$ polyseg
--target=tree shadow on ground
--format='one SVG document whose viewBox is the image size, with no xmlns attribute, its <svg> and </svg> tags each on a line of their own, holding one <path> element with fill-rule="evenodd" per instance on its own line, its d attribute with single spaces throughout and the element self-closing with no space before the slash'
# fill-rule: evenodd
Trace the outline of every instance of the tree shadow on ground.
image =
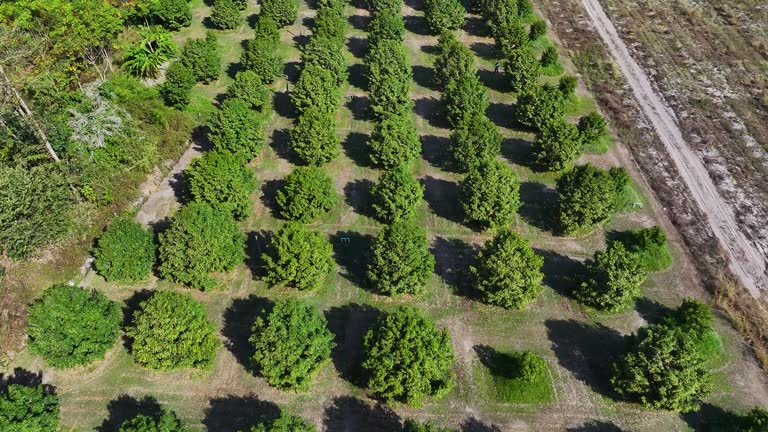
<svg viewBox="0 0 768 432">
<path fill-rule="evenodd" d="M 434 72 L 433 68 L 419 65 L 413 65 L 412 68 L 413 74 L 413 78 L 416 84 L 427 89 L 434 90 L 438 90 L 434 82 Z"/>
<path fill-rule="evenodd" d="M 203 424 L 208 431 L 248 431 L 253 427 L 263 422 L 268 422 L 280 417 L 280 409 L 275 403 L 262 400 L 255 394 L 244 396 L 229 395 L 224 397 L 218 397 L 209 400 L 209 405 L 206 409 Z"/>
<path fill-rule="evenodd" d="M 368 289 L 368 282 L 366 272 L 371 246 L 374 240 L 374 236 L 352 231 L 340 231 L 331 236 L 335 259 L 337 263 L 341 268 L 340 275 L 355 285 L 364 289 Z"/>
<path fill-rule="evenodd" d="M 371 191 L 375 183 L 367 179 L 358 179 L 347 183 L 344 187 L 345 202 L 352 207 L 353 211 L 360 215 L 375 218 L 375 214 L 372 208 L 373 199 Z"/>
<path fill-rule="evenodd" d="M 260 199 L 265 206 L 269 209 L 272 216 L 279 219 L 284 219 L 280 213 L 279 207 L 276 199 L 278 191 L 284 187 L 287 182 L 283 179 L 272 179 L 264 182 L 261 188 L 262 193 Z"/>
<path fill-rule="evenodd" d="M 429 125 L 439 128 L 448 128 L 448 126 L 441 100 L 434 97 L 426 97 L 424 98 L 414 100 L 414 110 L 417 115 L 427 121 Z"/>
<path fill-rule="evenodd" d="M 332 354 L 332 361 L 339 374 L 342 378 L 360 388 L 365 388 L 368 380 L 360 366 L 362 359 L 363 340 L 368 330 L 373 327 L 380 318 L 384 316 L 384 312 L 370 305 L 351 303 L 341 306 L 332 307 L 324 313 L 328 323 L 328 327 L 335 336 L 336 347 Z"/>
<path fill-rule="evenodd" d="M 192 199 L 191 195 L 189 191 L 189 186 L 183 171 L 179 171 L 181 172 L 174 173 L 169 180 L 169 184 L 174 194 L 174 195 L 181 205 L 184 205 L 190 202 Z"/>
<path fill-rule="evenodd" d="M 360 30 L 367 31 L 369 25 L 371 21 L 371 16 L 361 15 L 351 15 L 348 17 L 348 21 L 355 29 Z"/>
<path fill-rule="evenodd" d="M 233 355 L 242 366 L 251 374 L 257 374 L 258 372 L 251 359 L 254 353 L 249 339 L 251 335 L 251 330 L 256 318 L 269 312 L 273 308 L 273 303 L 271 300 L 253 295 L 251 295 L 246 298 L 238 298 L 234 299 L 229 307 L 223 312 L 223 325 L 221 333 L 225 338 L 225 346 Z"/>
<path fill-rule="evenodd" d="M 521 205 L 518 211 L 519 215 L 526 223 L 543 231 L 554 232 L 557 226 L 555 218 L 557 206 L 557 200 L 558 194 L 556 190 L 541 183 L 535 182 L 525 181 L 520 184 L 519 190 Z"/>
<path fill-rule="evenodd" d="M 297 48 L 301 49 L 309 42 L 310 38 L 309 34 L 303 33 L 305 34 L 294 34 L 292 38 L 294 42 L 294 44 Z"/>
<path fill-rule="evenodd" d="M 423 16 L 407 15 L 403 17 L 405 22 L 405 26 L 406 30 L 414 34 L 422 36 L 431 36 L 433 35 L 428 26 L 426 20 Z"/>
<path fill-rule="evenodd" d="M 133 295 L 124 301 L 123 314 L 123 320 L 122 327 L 125 329 L 133 324 L 136 312 L 141 308 L 141 303 L 150 299 L 157 291 L 144 289 L 133 292 Z M 122 334 L 122 341 L 124 346 L 130 354 L 132 351 L 132 340 L 124 331 Z"/>
<path fill-rule="evenodd" d="M 283 74 L 288 81 L 292 83 L 296 83 L 300 76 L 302 69 L 302 63 L 298 61 L 291 61 L 284 63 Z"/>
<path fill-rule="evenodd" d="M 281 158 L 294 165 L 304 165 L 304 162 L 299 157 L 291 146 L 291 142 L 289 129 L 276 129 L 273 131 L 270 145 L 277 155 Z"/>
<path fill-rule="evenodd" d="M 440 54 L 441 50 L 438 45 L 422 45 L 420 48 L 421 51 L 427 54 L 436 55 Z"/>
<path fill-rule="evenodd" d="M 359 9 L 367 9 L 368 5 L 367 0 L 351 0 L 350 3 L 354 8 Z"/>
<path fill-rule="evenodd" d="M 674 311 L 674 309 L 645 297 L 638 299 L 635 303 L 635 308 L 640 316 L 648 323 L 653 324 L 660 322 L 664 318 Z"/>
<path fill-rule="evenodd" d="M 15 367 L 12 374 L 6 374 L 0 373 L 0 393 L 6 390 L 9 385 L 22 385 L 30 387 L 35 387 L 42 385 L 43 375 L 43 371 L 33 372 L 19 367 Z M 45 385 L 44 390 L 49 394 L 55 394 L 55 387 L 49 385 Z"/>
<path fill-rule="evenodd" d="M 456 294 L 471 299 L 480 299 L 480 294 L 473 286 L 471 282 L 471 275 L 469 268 L 473 263 L 479 248 L 458 238 L 454 238 L 436 237 L 432 243 L 430 251 L 435 258 L 435 272 L 443 281 Z"/>
<path fill-rule="evenodd" d="M 460 432 L 501 432 L 501 430 L 498 426 L 491 424 L 486 423 L 474 417 L 470 417 L 462 421 L 460 428 Z"/>
<path fill-rule="evenodd" d="M 365 134 L 357 132 L 350 132 L 342 143 L 342 147 L 345 155 L 353 161 L 357 165 L 361 167 L 371 167 L 370 153 L 370 149 L 367 144 L 369 136 Z"/>
<path fill-rule="evenodd" d="M 465 18 L 465 24 L 464 28 L 468 35 L 480 37 L 485 37 L 490 36 L 490 29 L 486 21 L 482 17 L 478 16 L 469 16 Z"/>
<path fill-rule="evenodd" d="M 368 91 L 368 83 L 365 65 L 359 63 L 348 66 L 348 81 L 350 85 L 364 91 Z M 356 97 L 361 98 L 360 95 Z M 367 113 L 367 106 L 366 111 Z"/>
<path fill-rule="evenodd" d="M 323 424 L 323 430 L 327 432 L 386 432 L 399 431 L 402 427 L 400 418 L 392 409 L 381 403 L 373 405 L 351 396 L 342 396 L 334 399 L 332 405 L 325 409 Z"/>
<path fill-rule="evenodd" d="M 705 402 L 701 404 L 698 411 L 688 413 L 680 414 L 680 416 L 692 430 L 710 432 L 736 432 L 742 430 L 737 426 L 742 422 L 742 418 L 739 414 Z"/>
<path fill-rule="evenodd" d="M 422 135 L 420 138 L 422 146 L 422 158 L 431 165 L 441 170 L 453 172 L 454 170 L 451 152 L 452 140 L 448 137 L 429 135 Z"/>
<path fill-rule="evenodd" d="M 151 396 L 146 396 L 139 400 L 131 396 L 123 394 L 112 400 L 107 404 L 108 414 L 107 418 L 95 430 L 98 432 L 118 432 L 123 423 L 139 415 L 143 415 L 151 418 L 157 421 L 163 414 L 163 409 L 157 400 Z"/>
<path fill-rule="evenodd" d="M 275 91 L 273 98 L 273 108 L 276 114 L 282 117 L 287 118 L 293 118 L 295 114 L 291 100 L 289 91 Z"/>
<path fill-rule="evenodd" d="M 518 125 L 515 119 L 515 108 L 512 104 L 492 102 L 486 111 L 487 117 L 495 124 L 499 127 L 510 129 L 519 129 Z"/>
<path fill-rule="evenodd" d="M 612 361 L 624 351 L 624 337 L 617 331 L 598 323 L 592 324 L 574 320 L 549 320 L 545 321 L 548 337 L 552 343 L 552 348 L 560 366 L 571 372 L 575 378 L 583 382 L 598 394 L 611 397 L 614 395 L 609 382 Z"/>
<path fill-rule="evenodd" d="M 504 55 L 502 53 L 495 44 L 486 42 L 475 42 L 470 45 L 470 50 L 477 56 L 483 59 L 491 61 L 500 61 Z"/>
<path fill-rule="evenodd" d="M 346 107 L 352 112 L 354 120 L 363 120 L 363 121 L 371 119 L 370 112 L 370 101 L 368 96 L 360 96 L 354 95 L 347 98 Z"/>
<path fill-rule="evenodd" d="M 404 0 L 404 4 L 415 10 L 423 10 L 425 9 L 424 0 Z"/>
<path fill-rule="evenodd" d="M 566 429 L 567 432 L 623 432 L 623 430 L 617 426 L 612 422 L 608 421 L 593 420 L 576 427 L 571 427 Z"/>
<path fill-rule="evenodd" d="M 258 22 L 259 18 L 259 14 L 253 13 L 255 14 L 251 14 L 246 17 L 246 22 L 248 26 L 252 29 L 254 29 Z"/>
<path fill-rule="evenodd" d="M 349 38 L 346 44 L 348 49 L 353 56 L 359 59 L 364 58 L 368 48 L 368 39 L 354 36 Z"/>
<path fill-rule="evenodd" d="M 519 378 L 520 367 L 518 358 L 506 353 L 501 352 L 490 346 L 486 345 L 474 345 L 473 349 L 481 363 L 487 368 L 492 376 L 510 379 Z"/>
<path fill-rule="evenodd" d="M 246 243 L 246 257 L 245 264 L 251 271 L 253 279 L 260 279 L 263 275 L 261 264 L 261 255 L 266 251 L 273 234 L 274 233 L 264 230 L 254 231 L 248 233 Z"/>
<path fill-rule="evenodd" d="M 420 180 L 425 190 L 424 197 L 433 213 L 438 216 L 453 222 L 459 223 L 463 223 L 463 213 L 457 204 L 459 197 L 459 185 L 455 182 L 428 176 Z"/>
<path fill-rule="evenodd" d="M 504 93 L 508 92 L 511 90 L 508 82 L 503 73 L 499 72 L 495 72 L 492 70 L 480 69 L 478 73 L 480 81 L 488 88 L 494 91 Z"/>
<path fill-rule="evenodd" d="M 544 261 L 542 268 L 544 275 L 543 283 L 559 293 L 563 297 L 573 298 L 573 289 L 580 284 L 583 279 L 583 274 L 584 268 L 582 263 L 565 255 L 562 255 L 552 251 L 547 250 L 535 249 L 535 253 L 543 257 Z"/>
<path fill-rule="evenodd" d="M 230 79 L 235 79 L 236 76 L 238 72 L 239 72 L 244 69 L 243 68 L 242 64 L 238 61 L 237 62 L 233 62 L 228 65 L 225 72 Z"/>
<path fill-rule="evenodd" d="M 510 162 L 521 166 L 532 167 L 534 164 L 532 152 L 532 142 L 524 139 L 514 138 L 507 138 L 502 141 L 501 148 L 501 155 Z"/>
</svg>

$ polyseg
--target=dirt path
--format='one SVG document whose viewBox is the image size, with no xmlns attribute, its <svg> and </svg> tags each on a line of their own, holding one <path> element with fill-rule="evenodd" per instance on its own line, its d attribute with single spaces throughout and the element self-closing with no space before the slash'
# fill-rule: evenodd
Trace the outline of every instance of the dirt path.
<svg viewBox="0 0 768 432">
<path fill-rule="evenodd" d="M 704 165 L 685 140 L 678 126 L 676 116 L 650 84 L 649 78 L 632 56 L 600 4 L 598 0 L 582 0 L 583 5 L 600 35 L 620 68 L 644 113 L 651 122 L 698 206 L 707 215 L 709 224 L 729 258 L 731 271 L 737 276 L 754 297 L 760 297 L 762 293 L 768 291 L 768 278 L 766 274 L 766 254 L 759 245 L 747 238 L 740 230 L 733 210 L 718 192 Z"/>
</svg>

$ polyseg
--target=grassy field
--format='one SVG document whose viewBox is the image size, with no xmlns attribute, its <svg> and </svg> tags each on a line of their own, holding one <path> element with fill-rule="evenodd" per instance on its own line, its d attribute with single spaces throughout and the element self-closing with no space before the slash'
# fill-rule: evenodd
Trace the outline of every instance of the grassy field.
<svg viewBox="0 0 768 432">
<path fill-rule="evenodd" d="M 241 226 L 249 234 L 247 262 L 232 272 L 220 275 L 221 289 L 208 293 L 192 292 L 155 279 L 144 286 L 116 286 L 89 272 L 81 284 L 103 290 L 109 296 L 134 306 L 151 289 L 176 289 L 188 291 L 205 303 L 225 342 L 212 371 L 150 372 L 137 366 L 121 344 L 110 351 L 105 360 L 84 368 L 60 371 L 46 369 L 40 360 L 23 352 L 13 365 L 42 370 L 61 395 L 63 424 L 71 430 L 110 430 L 124 416 L 158 402 L 177 412 L 194 430 L 233 431 L 244 429 L 279 407 L 306 418 L 328 431 L 391 431 L 404 418 L 416 418 L 459 427 L 462 431 L 593 430 L 590 425 L 616 426 L 637 431 L 683 431 L 689 428 L 685 418 L 669 413 L 647 411 L 635 405 L 613 401 L 607 388 L 607 365 L 622 346 L 622 337 L 679 303 L 683 297 L 698 295 L 683 259 L 677 259 L 670 270 L 652 275 L 644 287 L 645 298 L 632 311 L 607 316 L 582 309 L 568 294 L 583 260 L 604 246 L 607 233 L 657 224 L 651 204 L 619 214 L 609 225 L 574 239 L 553 236 L 549 222 L 556 193 L 553 188 L 556 175 L 533 172 L 527 165 L 532 134 L 515 129 L 512 115 L 514 100 L 501 75 L 492 71 L 498 55 L 478 16 L 468 15 L 467 28 L 458 35 L 475 53 L 492 102 L 488 114 L 505 136 L 500 158 L 510 163 L 522 181 L 520 215 L 514 228 L 525 236 L 545 259 L 545 289 L 540 298 L 525 311 L 508 311 L 479 303 L 465 276 L 473 253 L 490 234 L 475 232 L 461 223 L 456 193 L 461 175 L 445 170 L 449 132 L 440 111 L 439 94 L 430 82 L 437 37 L 427 34 L 420 3 L 407 2 L 404 8 L 408 32 L 406 40 L 414 71 L 412 95 L 424 152 L 413 168 L 427 190 L 418 217 L 428 232 L 437 265 L 435 273 L 422 295 L 392 298 L 375 295 L 365 285 L 363 255 L 381 225 L 370 217 L 369 192 L 379 173 L 368 164 L 365 142 L 373 126 L 368 116 L 363 61 L 368 11 L 351 5 L 348 9 L 350 26 L 346 54 L 350 74 L 343 105 L 336 114 L 336 126 L 343 143 L 343 153 L 326 167 L 342 200 L 339 206 L 310 227 L 329 235 L 338 266 L 318 292 L 302 293 L 292 289 L 271 289 L 258 279 L 257 259 L 268 237 L 282 222 L 274 216 L 274 194 L 296 159 L 289 149 L 288 134 L 292 121 L 286 79 L 274 83 L 274 105 L 268 125 L 269 147 L 251 164 L 261 183 L 260 191 L 253 196 L 254 216 Z M 449 331 L 458 360 L 454 366 L 458 384 L 443 401 L 428 400 L 421 408 L 378 405 L 359 385 L 356 368 L 363 334 L 380 313 L 403 304 L 415 305 Z M 249 372 L 247 336 L 259 306 L 282 297 L 300 297 L 323 311 L 338 341 L 331 363 L 320 371 L 311 390 L 305 393 L 282 392 L 268 386 L 265 381 Z M 508 387 L 478 356 L 479 347 L 489 347 L 501 353 L 529 350 L 546 359 L 553 386 L 538 385 L 536 396 L 500 395 L 499 388 Z M 731 330 L 720 325 L 721 339 L 729 358 L 717 361 L 717 386 L 710 402 L 729 407 L 747 407 L 756 402 L 744 380 L 754 365 Z M 222 79 L 210 86 L 197 86 L 192 110 L 201 114 L 210 111 L 236 69 L 242 40 L 251 37 L 249 25 L 229 32 L 217 32 L 223 51 Z M 308 28 L 292 25 L 282 30 L 288 81 L 297 79 L 298 45 Z M 604 167 L 628 163 L 619 144 L 600 154 L 586 154 L 582 160 Z M 195 23 L 177 35 L 177 41 L 204 35 L 209 7 L 195 0 Z M 597 106 L 582 87 L 568 115 L 574 119 Z M 652 199 L 639 197 L 645 187 L 639 180 L 633 191 L 635 201 L 648 204 Z M 299 15 L 310 18 L 314 11 L 304 3 Z M 683 257 L 679 245 L 674 245 L 675 256 Z M 252 7 L 244 15 L 257 13 Z"/>
</svg>

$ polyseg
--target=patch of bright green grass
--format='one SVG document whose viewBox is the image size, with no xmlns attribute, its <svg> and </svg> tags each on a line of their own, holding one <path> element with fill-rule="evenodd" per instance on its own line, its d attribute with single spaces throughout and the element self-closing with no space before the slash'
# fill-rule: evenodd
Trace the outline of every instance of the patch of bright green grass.
<svg viewBox="0 0 768 432">
<path fill-rule="evenodd" d="M 563 74 L 565 70 L 563 63 L 559 60 L 554 63 L 554 64 L 547 66 L 541 68 L 541 73 L 546 76 L 557 77 Z"/>
<path fill-rule="evenodd" d="M 593 154 L 605 154 L 614 143 L 613 138 L 607 135 L 600 138 L 594 142 L 588 144 L 584 146 L 582 150 L 586 153 Z"/>
<path fill-rule="evenodd" d="M 503 353 L 489 347 L 478 347 L 478 353 L 481 359 L 482 366 L 478 370 L 481 383 L 485 384 L 490 397 L 501 403 L 542 404 L 551 402 L 553 397 L 553 389 L 547 363 L 544 359 L 531 352 L 521 352 Z"/>
</svg>

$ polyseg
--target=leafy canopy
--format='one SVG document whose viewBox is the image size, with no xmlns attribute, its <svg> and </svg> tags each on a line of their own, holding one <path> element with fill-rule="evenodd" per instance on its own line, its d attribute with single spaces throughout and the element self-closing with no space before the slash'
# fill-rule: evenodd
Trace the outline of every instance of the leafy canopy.
<svg viewBox="0 0 768 432">
<path fill-rule="evenodd" d="M 536 136 L 532 147 L 532 151 L 536 164 L 542 169 L 546 171 L 559 171 L 564 169 L 576 160 L 580 153 L 582 143 L 579 138 L 579 132 L 576 126 L 563 119 L 545 124 Z"/>
<path fill-rule="evenodd" d="M 302 290 L 311 290 L 319 288 L 323 281 L 333 269 L 334 263 L 332 256 L 333 251 L 330 243 L 321 233 L 309 231 L 303 224 L 296 222 L 289 222 L 280 227 L 271 239 L 266 252 L 261 256 L 265 275 L 264 279 L 272 285 L 290 285 Z"/>
<path fill-rule="evenodd" d="M 480 116 L 484 116 L 486 111 L 490 104 L 486 89 L 480 81 L 477 75 L 469 75 L 450 81 L 446 86 L 441 99 L 446 111 L 446 117 L 451 128 L 455 129 L 469 120 L 469 118 Z"/>
<path fill-rule="evenodd" d="M 372 207 L 377 217 L 382 221 L 390 223 L 400 219 L 407 219 L 414 216 L 417 205 L 423 200 L 424 188 L 406 166 L 399 165 L 384 172 L 377 183 L 372 189 L 373 202 Z"/>
<path fill-rule="evenodd" d="M 290 93 L 291 102 L 296 112 L 300 114 L 311 107 L 326 113 L 331 113 L 335 112 L 341 101 L 341 92 L 332 71 L 314 63 L 305 64 L 298 81 Z"/>
<path fill-rule="evenodd" d="M 426 21 L 431 31 L 435 34 L 441 34 L 447 31 L 456 30 L 463 27 L 465 21 L 464 16 L 466 12 L 463 5 L 457 0 L 426 0 L 424 4 Z"/>
<path fill-rule="evenodd" d="M 29 386 L 18 384 L 11 384 L 4 388 L 0 388 L 0 430 L 14 432 L 55 432 L 59 430 L 59 401 L 57 396 L 48 391 L 43 385 Z"/>
<path fill-rule="evenodd" d="M 409 294 L 418 294 L 426 284 L 434 270 L 435 261 L 429 250 L 429 243 L 424 229 L 413 221 L 401 219 L 384 228 L 372 245 L 371 257 L 368 266 L 368 278 L 371 284 L 378 291 L 386 295 Z"/>
<path fill-rule="evenodd" d="M 494 228 L 506 226 L 513 222 L 520 204 L 519 189 L 519 182 L 514 172 L 506 163 L 495 160 L 484 160 L 476 168 L 472 169 L 461 183 L 459 193 L 459 201 L 467 222 L 474 223 L 486 228 Z"/>
<path fill-rule="evenodd" d="M 371 110 L 377 118 L 381 120 L 391 115 L 400 114 L 404 115 L 411 112 L 413 104 L 410 94 L 410 90 L 413 74 L 408 56 L 404 47 L 399 40 L 384 39 L 370 46 L 364 60 L 367 67 L 367 75 Z"/>
<path fill-rule="evenodd" d="M 315 426 L 306 422 L 300 417 L 290 415 L 283 413 L 281 413 L 280 417 L 270 422 L 262 423 L 252 428 L 250 432 L 316 432 Z"/>
<path fill-rule="evenodd" d="M 597 251 L 592 260 L 588 260 L 585 264 L 585 281 L 576 289 L 575 294 L 579 301 L 597 309 L 612 312 L 617 312 L 629 309 L 641 295 L 640 286 L 645 280 L 647 273 L 641 264 L 638 256 L 626 250 L 622 243 L 612 242 L 606 251 Z"/>
<path fill-rule="evenodd" d="M 261 10 L 260 15 L 270 18 L 276 22 L 281 27 L 288 25 L 296 21 L 298 14 L 299 2 L 296 0 L 263 0 L 261 3 Z"/>
<path fill-rule="evenodd" d="M 649 272 L 662 270 L 668 268 L 672 263 L 672 253 L 668 244 L 667 237 L 662 228 L 658 226 L 628 231 L 621 233 L 617 236 L 617 241 L 623 243 L 627 250 L 638 256 L 644 269 Z"/>
<path fill-rule="evenodd" d="M 281 216 L 287 219 L 306 223 L 316 219 L 336 206 L 338 202 L 338 197 L 333 187 L 333 182 L 323 169 L 315 166 L 296 167 L 286 178 L 284 187 L 277 192 L 276 199 Z"/>
<path fill-rule="evenodd" d="M 314 106 L 310 106 L 305 109 L 296 121 L 294 128 L 290 130 L 290 136 L 291 146 L 298 156 L 306 163 L 310 165 L 322 165 L 334 159 L 339 153 L 340 140 L 336 132 L 334 114 L 322 110 Z"/>
<path fill-rule="evenodd" d="M 477 67 L 475 62 L 475 58 L 471 50 L 462 43 L 457 40 L 453 32 L 444 32 L 438 39 L 438 47 L 440 51 L 434 63 L 434 80 L 436 85 L 443 90 L 451 80 L 457 80 L 477 75 Z"/>
<path fill-rule="evenodd" d="M 160 87 L 160 92 L 164 100 L 167 105 L 178 109 L 182 109 L 189 105 L 191 98 L 191 91 L 194 86 L 196 79 L 193 71 L 182 63 L 177 61 L 171 64 L 166 73 L 166 79 Z"/>
<path fill-rule="evenodd" d="M 515 108 L 515 116 L 517 121 L 523 125 L 539 131 L 547 125 L 558 121 L 562 121 L 565 109 L 565 99 L 559 89 L 549 84 L 545 84 L 540 86 L 535 86 L 519 95 Z"/>
<path fill-rule="evenodd" d="M 452 145 L 451 150 L 453 162 L 456 168 L 462 172 L 467 172 L 480 166 L 483 162 L 494 159 L 499 153 L 501 148 L 502 137 L 496 126 L 488 117 L 481 113 L 476 112 L 462 118 L 451 134 Z"/>
<path fill-rule="evenodd" d="M 370 150 L 370 158 L 373 164 L 386 169 L 401 165 L 409 165 L 420 156 L 421 144 L 417 130 L 410 113 L 396 115 L 388 115 L 375 125 L 368 142 Z"/>
<path fill-rule="evenodd" d="M 200 81 L 205 83 L 209 83 L 217 80 L 220 73 L 220 68 L 221 58 L 216 35 L 212 31 L 208 31 L 205 38 L 191 39 L 185 45 L 181 55 L 181 62 L 191 70 L 195 77 L 196 81 Z"/>
<path fill-rule="evenodd" d="M 612 168 L 607 171 L 595 167 L 589 164 L 585 164 L 573 168 L 561 176 L 557 181 L 557 188 L 560 195 L 558 203 L 558 216 L 561 230 L 567 235 L 578 230 L 591 228 L 608 220 L 618 209 L 622 193 L 629 181 L 628 175 L 623 168 Z"/>
<path fill-rule="evenodd" d="M 266 140 L 262 118 L 256 111 L 252 110 L 248 103 L 239 99 L 227 99 L 214 113 L 209 123 L 210 132 L 208 136 L 216 150 L 230 152 L 245 161 L 249 160 L 256 156 L 262 149 Z"/>
<path fill-rule="evenodd" d="M 94 258 L 94 267 L 99 274 L 109 281 L 135 282 L 147 279 L 150 275 L 153 266 L 155 262 L 156 248 L 154 240 L 154 234 L 129 217 L 123 216 L 115 219 L 105 230 L 99 238 L 93 252 Z"/>
<path fill-rule="evenodd" d="M 192 201 L 206 203 L 216 210 L 230 213 L 238 220 L 243 220 L 250 215 L 252 206 L 251 195 L 256 188 L 257 184 L 253 171 L 246 167 L 238 157 L 228 152 L 214 151 L 205 152 L 202 157 L 195 159 L 184 172 L 184 176 Z"/>
<path fill-rule="evenodd" d="M 259 111 L 264 112 L 267 106 L 270 91 L 264 84 L 259 74 L 251 70 L 243 70 L 237 72 L 235 79 L 227 88 L 227 96 L 231 98 L 236 98 L 245 102 L 253 109 Z"/>
<path fill-rule="evenodd" d="M 244 70 L 255 72 L 265 84 L 271 83 L 282 73 L 283 67 L 283 58 L 278 48 L 280 43 L 280 37 L 279 28 L 276 22 L 271 18 L 263 15 L 259 15 L 254 32 L 254 39 L 248 41 L 242 54 L 241 55 L 240 62 Z"/>
<path fill-rule="evenodd" d="M 188 432 L 189 430 L 181 425 L 181 423 L 174 412 L 163 410 L 157 417 L 151 417 L 141 414 L 123 422 L 118 432 Z"/>
<path fill-rule="evenodd" d="M 243 20 L 240 14 L 239 8 L 233 0 L 215 0 L 213 6 L 210 19 L 213 24 L 220 29 L 226 30 L 235 29 L 241 24 Z"/>
</svg>

